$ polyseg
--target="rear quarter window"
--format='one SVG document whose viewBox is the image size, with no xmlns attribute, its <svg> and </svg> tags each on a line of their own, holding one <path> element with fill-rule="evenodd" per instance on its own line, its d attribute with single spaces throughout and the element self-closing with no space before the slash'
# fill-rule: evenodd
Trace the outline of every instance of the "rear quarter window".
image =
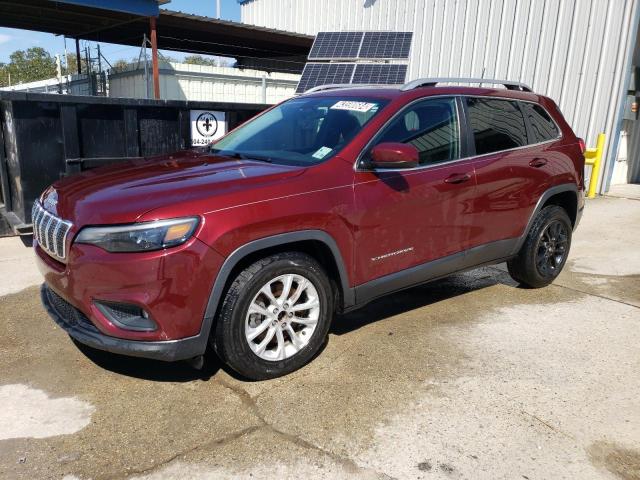
<svg viewBox="0 0 640 480">
<path fill-rule="evenodd" d="M 467 98 L 467 105 L 469 121 L 475 144 L 476 156 L 526 146 L 529 142 L 524 116 L 516 101 L 496 99 L 476 98 Z"/>
<path fill-rule="evenodd" d="M 539 143 L 556 139 L 561 135 L 556 124 L 544 108 L 536 104 L 522 103 L 523 108 L 526 113 L 531 129 L 531 135 L 532 137 L 530 143 Z"/>
</svg>

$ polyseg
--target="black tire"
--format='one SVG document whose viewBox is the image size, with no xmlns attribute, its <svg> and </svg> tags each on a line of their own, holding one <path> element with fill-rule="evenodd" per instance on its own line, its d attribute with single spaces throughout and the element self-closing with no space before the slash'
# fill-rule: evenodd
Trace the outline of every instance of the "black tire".
<svg viewBox="0 0 640 480">
<path fill-rule="evenodd" d="M 309 255 L 299 252 L 285 252 L 275 254 L 256 261 L 237 275 L 228 290 L 223 302 L 211 342 L 220 358 L 230 367 L 244 377 L 255 380 L 262 380 L 274 378 L 293 372 L 308 363 L 321 348 L 325 342 L 334 312 L 334 299 L 330 281 L 326 273 L 317 261 Z M 288 358 L 275 360 L 265 360 L 253 351 L 245 334 L 249 306 L 264 285 L 282 275 L 302 275 L 312 284 L 316 291 L 319 302 L 319 316 L 314 330 L 311 334 L 306 345 Z M 286 333 L 285 338 L 293 345 L 290 336 Z M 260 316 L 263 322 L 268 317 Z"/>
<path fill-rule="evenodd" d="M 565 264 L 569 253 L 572 235 L 572 223 L 567 213 L 561 206 L 551 205 L 542 209 L 536 216 L 523 245 L 517 256 L 507 262 L 509 273 L 514 280 L 526 286 L 533 288 L 540 288 L 548 285 L 554 281 L 561 271 Z"/>
</svg>

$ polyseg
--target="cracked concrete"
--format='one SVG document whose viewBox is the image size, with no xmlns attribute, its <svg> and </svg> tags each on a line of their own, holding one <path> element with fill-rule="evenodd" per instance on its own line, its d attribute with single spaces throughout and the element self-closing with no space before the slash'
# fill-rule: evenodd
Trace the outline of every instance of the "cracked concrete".
<svg viewBox="0 0 640 480">
<path fill-rule="evenodd" d="M 501 266 L 481 269 L 387 297 L 337 320 L 324 351 L 307 367 L 286 377 L 266 382 L 243 382 L 222 368 L 211 355 L 200 373 L 187 366 L 118 357 L 77 346 L 48 318 L 39 304 L 37 286 L 0 297 L 0 386 L 23 385 L 45 392 L 49 398 L 74 398 L 95 408 L 88 424 L 80 430 L 40 439 L 28 434 L 0 441 L 0 478 L 22 479 L 43 478 L 103 479 L 334 478 L 380 479 L 399 478 L 522 478 L 639 479 L 640 437 L 640 350 L 640 263 L 637 256 L 640 231 L 640 201 L 606 198 L 589 202 L 581 228 L 576 232 L 570 264 L 553 286 L 538 291 L 518 288 Z M 15 271 L 3 269 L 2 283 L 11 283 Z M 14 427 L 25 421 L 21 418 L 7 419 Z"/>
</svg>

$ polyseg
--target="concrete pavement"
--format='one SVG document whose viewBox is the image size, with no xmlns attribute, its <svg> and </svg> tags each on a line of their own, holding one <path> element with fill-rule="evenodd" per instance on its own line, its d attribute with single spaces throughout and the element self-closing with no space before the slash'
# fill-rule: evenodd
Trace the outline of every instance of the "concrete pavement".
<svg viewBox="0 0 640 480">
<path fill-rule="evenodd" d="M 119 478 L 164 479 L 254 478 L 593 479 L 640 479 L 640 242 L 640 201 L 619 198 L 589 200 L 583 222 L 576 233 L 568 267 L 554 285 L 537 291 L 518 288 L 500 266 L 478 270 L 387 297 L 337 320 L 324 351 L 307 367 L 289 376 L 266 382 L 243 382 L 221 368 L 213 356 L 200 373 L 183 364 L 166 364 L 114 356 L 77 347 L 46 315 L 39 303 L 37 286 L 0 297 L 0 478 Z M 0 293 L 23 286 L 33 269 L 29 260 L 9 268 L 1 261 Z M 16 239 L 0 239 L 1 248 Z"/>
<path fill-rule="evenodd" d="M 0 282 L 0 297 L 12 293 L 18 292 L 30 286 L 39 284 L 43 280 L 33 261 L 33 251 L 30 247 L 30 240 L 26 237 L 5 237 L 0 239 Z"/>
</svg>

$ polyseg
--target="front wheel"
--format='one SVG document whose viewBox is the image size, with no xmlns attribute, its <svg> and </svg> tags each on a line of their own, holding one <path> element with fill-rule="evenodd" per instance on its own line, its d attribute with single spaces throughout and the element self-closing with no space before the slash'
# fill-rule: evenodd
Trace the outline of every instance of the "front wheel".
<svg viewBox="0 0 640 480">
<path fill-rule="evenodd" d="M 543 208 L 537 215 L 521 249 L 517 256 L 506 264 L 512 278 L 520 283 L 533 288 L 539 288 L 551 284 L 560 273 L 566 262 L 569 252 L 572 236 L 572 224 L 566 211 L 560 206 L 552 205 Z"/>
<path fill-rule="evenodd" d="M 305 365 L 321 348 L 327 336 L 333 312 L 333 294 L 328 277 L 317 261 L 308 255 L 298 252 L 286 252 L 272 255 L 257 261 L 239 273 L 231 285 L 223 302 L 212 341 L 216 351 L 223 361 L 240 374 L 248 378 L 258 380 L 273 378 L 289 373 Z"/>
</svg>

